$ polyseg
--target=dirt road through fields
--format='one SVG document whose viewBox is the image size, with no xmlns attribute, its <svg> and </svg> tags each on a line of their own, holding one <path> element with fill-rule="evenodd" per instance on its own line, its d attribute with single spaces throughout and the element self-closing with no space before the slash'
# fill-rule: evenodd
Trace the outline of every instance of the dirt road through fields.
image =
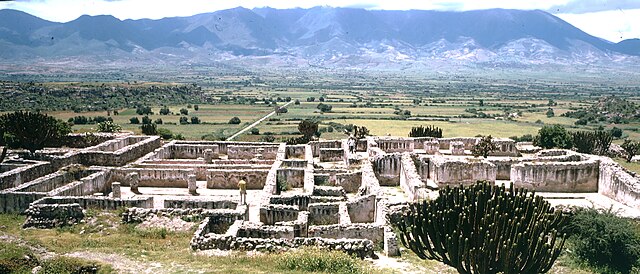
<svg viewBox="0 0 640 274">
<path fill-rule="evenodd" d="M 227 139 L 227 141 L 230 141 L 254 127 L 261 123 L 263 121 L 276 113 L 276 111 L 273 111 L 262 118 L 258 120 L 250 125 L 242 129 Z M 295 101 L 292 101 L 294 100 L 288 102 L 282 106 L 280 107 L 286 107 Z"/>
</svg>

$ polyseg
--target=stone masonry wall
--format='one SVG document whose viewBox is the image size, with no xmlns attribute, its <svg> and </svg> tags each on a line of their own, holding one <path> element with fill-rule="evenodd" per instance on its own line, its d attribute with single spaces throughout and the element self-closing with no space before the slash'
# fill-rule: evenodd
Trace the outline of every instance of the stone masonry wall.
<svg viewBox="0 0 640 274">
<path fill-rule="evenodd" d="M 370 223 L 374 222 L 376 215 L 376 195 L 367 195 L 365 196 L 358 197 L 353 200 L 346 203 L 347 208 L 351 223 Z"/>
<path fill-rule="evenodd" d="M 430 163 L 430 178 L 438 184 L 450 184 L 454 185 L 463 184 L 472 184 L 478 181 L 487 181 L 494 182 L 496 179 L 496 166 L 484 159 L 472 158 L 465 159 L 437 157 L 432 157 Z"/>
<path fill-rule="evenodd" d="M 246 177 L 247 189 L 263 189 L 269 170 L 258 170 L 246 169 L 240 170 L 218 169 L 209 169 L 207 172 L 207 188 L 212 189 L 238 189 L 237 183 L 244 177 Z"/>
<path fill-rule="evenodd" d="M 374 170 L 381 186 L 395 186 L 399 185 L 400 174 L 401 164 L 401 154 L 397 153 L 392 154 L 386 154 L 380 155 L 374 158 L 372 162 L 373 164 Z"/>
<path fill-rule="evenodd" d="M 598 192 L 619 202 L 632 207 L 636 208 L 640 207 L 640 178 L 630 174 L 623 168 L 613 160 L 607 157 L 600 157 L 600 164 L 599 177 Z"/>
<path fill-rule="evenodd" d="M 383 241 L 384 233 L 384 226 L 373 224 L 362 224 L 340 225 L 331 225 L 309 226 L 309 237 L 315 237 L 339 239 L 341 238 L 360 239 L 367 239 L 372 241 L 375 243 L 379 243 Z"/>
<path fill-rule="evenodd" d="M 511 175 L 511 179 L 514 185 L 518 187 L 523 187 L 537 191 L 560 192 L 598 192 L 598 182 L 600 165 L 598 160 L 593 159 L 588 161 L 578 162 L 527 162 L 512 165 Z"/>
</svg>

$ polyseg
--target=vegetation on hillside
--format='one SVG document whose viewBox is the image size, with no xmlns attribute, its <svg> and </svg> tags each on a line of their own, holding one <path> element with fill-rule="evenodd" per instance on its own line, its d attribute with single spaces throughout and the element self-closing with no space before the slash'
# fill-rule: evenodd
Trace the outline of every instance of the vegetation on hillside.
<svg viewBox="0 0 640 274">
<path fill-rule="evenodd" d="M 151 105 L 178 104 L 206 102 L 211 100 L 198 85 L 192 84 L 187 85 L 159 84 L 145 85 L 118 83 L 69 83 L 56 85 L 43 83 L 25 82 L 0 82 L 0 98 L 11 98 L 11 100 L 0 100 L 0 111 L 8 111 L 25 109 L 34 110 L 68 110 L 76 112 L 111 110 Z"/>
<path fill-rule="evenodd" d="M 640 109 L 637 104 L 620 97 L 612 96 L 602 98 L 596 103 L 588 107 L 580 108 L 576 110 L 564 113 L 563 116 L 577 119 L 576 124 L 581 125 L 585 125 L 588 123 L 603 123 L 626 124 L 633 121 L 640 121 Z"/>
</svg>

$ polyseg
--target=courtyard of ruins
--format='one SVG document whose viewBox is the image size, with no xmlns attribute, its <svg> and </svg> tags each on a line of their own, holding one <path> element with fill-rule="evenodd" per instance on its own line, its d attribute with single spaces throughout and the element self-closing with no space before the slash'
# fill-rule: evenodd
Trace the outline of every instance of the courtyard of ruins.
<svg viewBox="0 0 640 274">
<path fill-rule="evenodd" d="M 100 135 L 102 143 L 93 146 L 83 143 L 81 135 L 72 135 L 77 141 L 73 147 L 40 150 L 33 155 L 14 153 L 0 167 L 0 213 L 25 213 L 28 217 L 23 227 L 50 228 L 65 225 L 72 225 L 83 218 L 83 209 L 122 210 L 122 223 L 140 223 L 154 216 L 161 216 L 188 219 L 199 223 L 191 241 L 192 250 L 215 249 L 273 251 L 308 246 L 344 251 L 362 258 L 378 256 L 374 252 L 381 252 L 388 256 L 399 256 L 398 241 L 391 224 L 407 203 L 435 197 L 440 187 L 486 181 L 530 189 L 543 196 L 555 206 L 611 208 L 624 216 L 639 217 L 640 193 L 637 175 L 627 171 L 608 157 L 577 153 L 570 150 L 543 150 L 528 143 L 517 143 L 509 139 L 493 139 L 498 148 L 487 158 L 473 157 L 470 151 L 480 138 L 412 138 L 371 136 L 357 141 L 355 153 L 350 152 L 346 140 L 313 141 L 304 145 L 288 145 L 284 143 L 234 142 L 226 141 L 163 141 L 157 136 L 137 136 L 126 133 Z M 248 191 L 247 204 L 240 204 L 237 182 L 246 177 Z"/>
</svg>

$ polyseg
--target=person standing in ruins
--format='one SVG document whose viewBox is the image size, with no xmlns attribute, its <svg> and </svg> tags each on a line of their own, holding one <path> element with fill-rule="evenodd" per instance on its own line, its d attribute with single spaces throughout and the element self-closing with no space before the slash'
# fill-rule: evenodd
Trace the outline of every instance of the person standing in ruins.
<svg viewBox="0 0 640 274">
<path fill-rule="evenodd" d="M 349 148 L 349 152 L 351 153 L 355 153 L 355 149 L 356 143 L 355 138 L 352 136 L 350 136 L 347 142 Z"/>
<path fill-rule="evenodd" d="M 247 192 L 246 189 L 246 177 L 242 177 L 240 181 L 238 182 L 238 186 L 240 193 L 240 203 L 245 205 L 247 204 L 246 197 Z"/>
</svg>

